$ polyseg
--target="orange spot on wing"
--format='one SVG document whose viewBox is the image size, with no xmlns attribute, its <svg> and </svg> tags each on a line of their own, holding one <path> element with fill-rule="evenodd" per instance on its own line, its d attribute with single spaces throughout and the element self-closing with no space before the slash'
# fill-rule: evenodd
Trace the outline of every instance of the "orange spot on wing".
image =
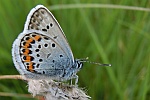
<svg viewBox="0 0 150 100">
<path fill-rule="evenodd" d="M 31 60 L 31 56 L 26 56 L 26 58 L 25 62 L 30 62 Z"/>
<path fill-rule="evenodd" d="M 27 39 L 27 42 L 31 43 L 33 40 L 31 37 L 28 41 Z"/>
<path fill-rule="evenodd" d="M 30 43 L 26 42 L 26 44 L 22 47 L 24 48 L 28 48 L 30 45 Z"/>
<path fill-rule="evenodd" d="M 34 70 L 33 63 L 31 61 L 28 67 L 28 69 L 30 72 L 34 72 L 33 68 Z"/>
<path fill-rule="evenodd" d="M 25 52 L 23 52 L 24 55 L 28 55 L 29 53 L 29 49 L 25 49 Z"/>
<path fill-rule="evenodd" d="M 33 38 L 37 41 L 41 38 L 39 35 L 37 35 Z"/>
</svg>

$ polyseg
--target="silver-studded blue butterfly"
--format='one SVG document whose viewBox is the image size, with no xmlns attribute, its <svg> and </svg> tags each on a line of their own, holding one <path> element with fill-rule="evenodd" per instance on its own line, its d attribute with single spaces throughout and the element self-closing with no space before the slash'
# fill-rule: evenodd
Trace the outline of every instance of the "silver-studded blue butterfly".
<svg viewBox="0 0 150 100">
<path fill-rule="evenodd" d="M 32 9 L 28 15 L 24 28 L 23 32 L 19 34 L 18 38 L 14 41 L 12 50 L 13 60 L 16 68 L 20 73 L 20 74 L 25 76 L 26 78 L 33 79 L 52 79 L 60 81 L 68 80 L 74 78 L 76 79 L 75 83 L 79 82 L 78 81 L 78 77 L 76 74 L 82 67 L 84 61 L 78 59 L 74 59 L 73 54 L 65 36 L 60 26 L 53 15 L 52 14 L 47 8 L 42 5 L 37 5 L 36 7 Z"/>
</svg>

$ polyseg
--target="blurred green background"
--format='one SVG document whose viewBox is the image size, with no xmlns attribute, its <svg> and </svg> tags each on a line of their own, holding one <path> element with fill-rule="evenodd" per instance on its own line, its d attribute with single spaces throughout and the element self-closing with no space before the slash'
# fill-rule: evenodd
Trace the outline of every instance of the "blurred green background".
<svg viewBox="0 0 150 100">
<path fill-rule="evenodd" d="M 16 70 L 12 61 L 11 50 L 13 41 L 15 40 L 19 33 L 23 31 L 24 25 L 28 14 L 30 10 L 38 4 L 42 4 L 48 8 L 54 15 L 58 21 L 64 32 L 68 40 L 75 57 L 76 58 L 82 58 L 89 57 L 89 60 L 102 63 L 111 63 L 113 67 L 99 67 L 101 66 L 85 63 L 83 69 L 78 73 L 79 77 L 79 86 L 86 90 L 88 95 L 92 97 L 92 100 L 150 100 L 150 46 L 150 12 L 146 11 L 133 10 L 119 9 L 97 8 L 78 8 L 78 7 L 71 9 L 53 8 L 54 6 L 61 5 L 65 5 L 74 4 L 71 6 L 78 4 L 110 4 L 141 7 L 148 8 L 150 7 L 150 0 L 85 0 L 79 1 L 81 0 L 1 0 L 0 3 L 0 75 L 14 75 L 18 74 L 17 70 Z M 26 85 L 27 85 L 24 81 L 18 80 L 0 80 L 0 92 L 5 93 L 13 93 L 13 96 L 0 96 L 1 100 L 34 100 L 34 98 L 30 98 L 22 97 L 18 94 L 28 94 Z"/>
</svg>

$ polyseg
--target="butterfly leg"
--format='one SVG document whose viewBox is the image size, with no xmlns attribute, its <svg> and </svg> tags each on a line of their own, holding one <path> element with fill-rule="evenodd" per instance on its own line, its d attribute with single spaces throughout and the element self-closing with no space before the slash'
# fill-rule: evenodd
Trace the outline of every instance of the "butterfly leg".
<svg viewBox="0 0 150 100">
<path fill-rule="evenodd" d="M 70 83 L 72 86 L 72 79 L 69 81 L 71 81 Z"/>
<path fill-rule="evenodd" d="M 78 75 L 74 74 L 76 75 L 74 75 L 71 77 L 75 79 L 75 86 L 77 86 L 78 80 Z"/>
</svg>

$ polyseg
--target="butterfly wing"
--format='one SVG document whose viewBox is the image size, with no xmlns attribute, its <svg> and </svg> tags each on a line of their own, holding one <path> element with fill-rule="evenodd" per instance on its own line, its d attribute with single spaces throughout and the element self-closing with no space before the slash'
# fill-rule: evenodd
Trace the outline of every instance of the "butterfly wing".
<svg viewBox="0 0 150 100">
<path fill-rule="evenodd" d="M 32 9 L 28 15 L 24 30 L 29 30 L 33 29 L 35 30 L 39 30 L 45 33 L 50 37 L 54 39 L 55 39 L 56 42 L 61 46 L 62 46 L 63 50 L 64 50 L 71 61 L 70 64 L 72 65 L 74 63 L 74 59 L 73 54 L 65 36 L 64 33 L 59 24 L 53 15 L 47 8 L 42 5 L 37 5 L 36 7 Z"/>
<path fill-rule="evenodd" d="M 70 61 L 66 55 L 66 53 L 63 49 L 54 39 L 50 37 L 46 34 L 41 31 L 33 30 L 26 30 L 18 36 L 13 45 L 13 49 L 12 53 L 13 55 L 13 59 L 15 63 L 15 65 L 19 72 L 24 75 L 28 78 L 39 79 L 49 78 L 56 79 L 60 77 L 64 74 L 65 74 L 64 71 L 70 65 Z"/>
<path fill-rule="evenodd" d="M 61 28 L 58 23 L 54 17 L 48 9 L 41 5 L 38 5 L 30 11 L 29 15 L 28 15 L 24 30 L 18 37 L 14 42 L 13 45 L 12 53 L 14 62 L 17 69 L 20 73 L 25 75 L 26 77 L 31 78 L 37 79 L 40 78 L 45 78 L 45 76 L 50 77 L 52 77 L 56 78 L 56 76 L 60 76 L 64 74 L 65 74 L 64 70 L 71 67 L 74 63 L 74 60 L 72 52 L 64 34 Z"/>
</svg>

